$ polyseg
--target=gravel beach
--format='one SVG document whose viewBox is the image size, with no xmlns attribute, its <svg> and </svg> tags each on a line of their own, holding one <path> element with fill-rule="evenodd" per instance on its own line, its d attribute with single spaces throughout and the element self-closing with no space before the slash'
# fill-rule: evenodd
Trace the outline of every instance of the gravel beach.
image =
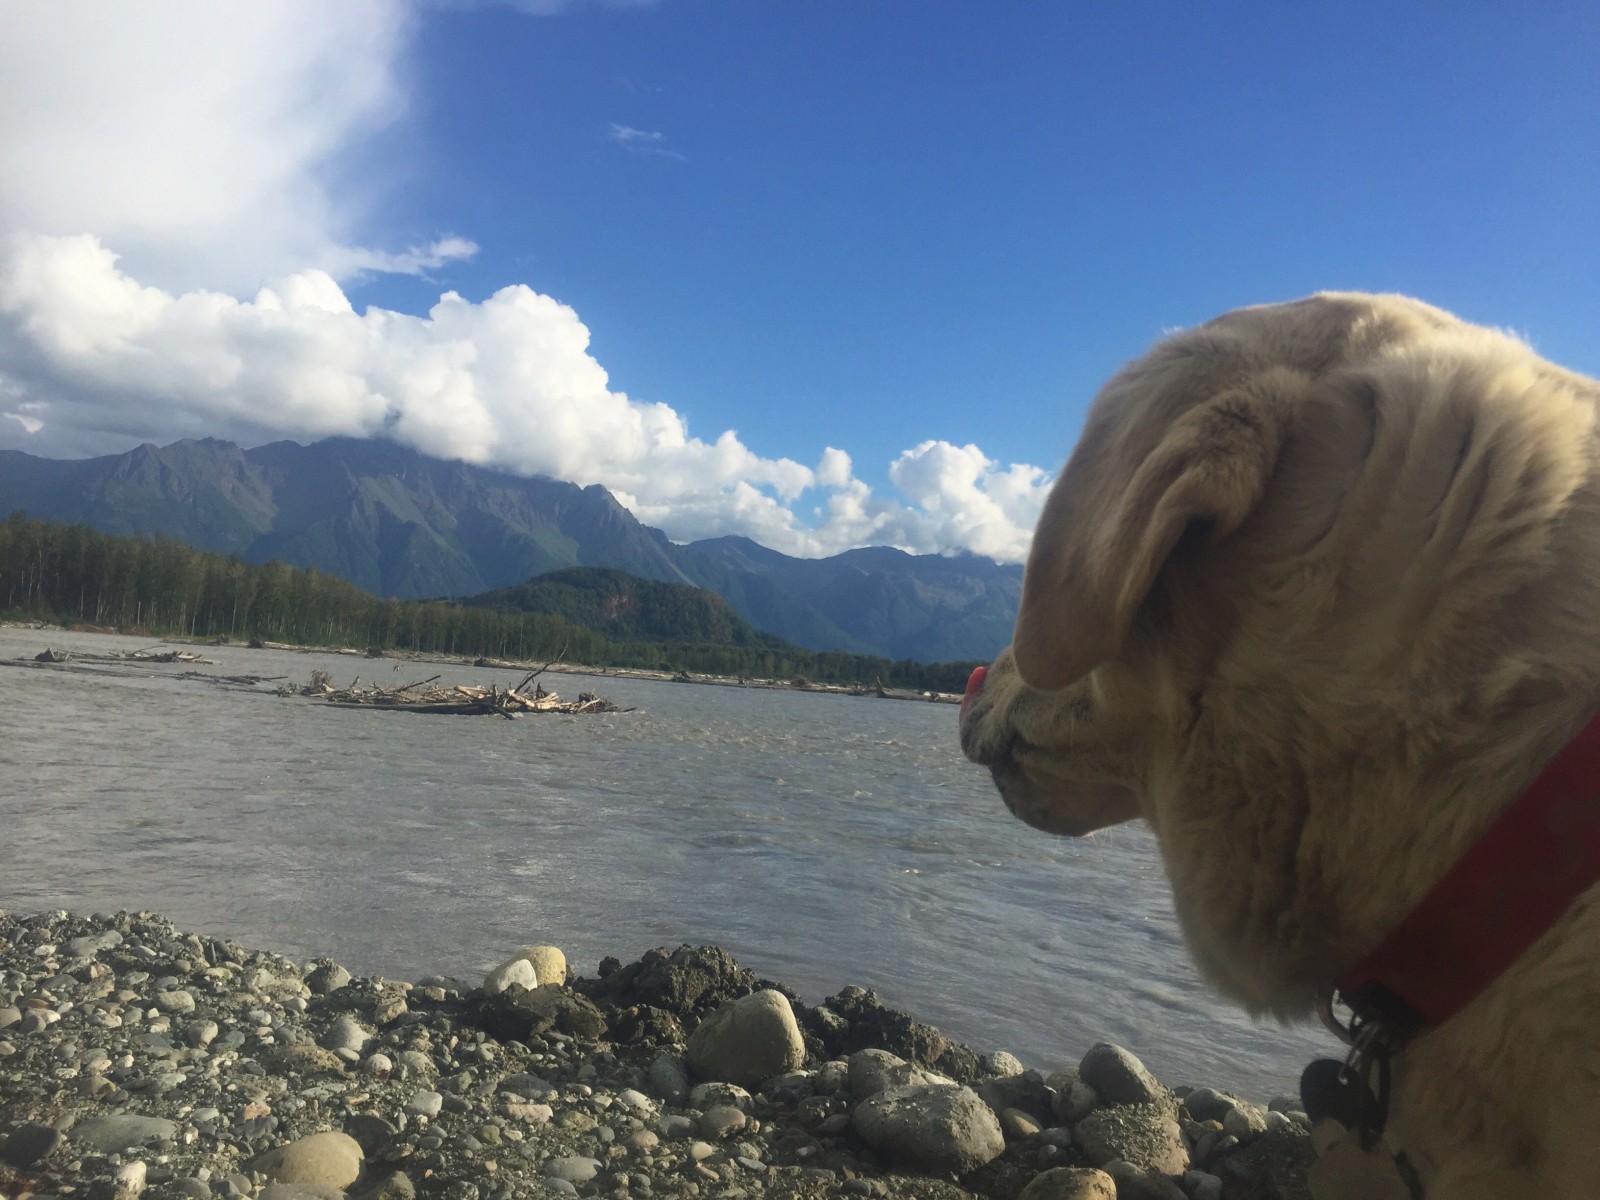
<svg viewBox="0 0 1600 1200">
<path fill-rule="evenodd" d="M 180 1198 L 514 1200 L 551 1195 L 748 1200 L 842 1196 L 1012 1200 L 1301 1200 L 1312 1155 L 1306 1119 L 1293 1098 L 1240 1098 L 1209 1087 L 1168 1089 L 1122 1047 L 1092 1045 L 1077 1064 L 1022 1064 L 1006 1051 L 978 1052 L 851 986 L 815 1004 L 746 970 L 718 947 L 659 948 L 628 964 L 606 958 L 594 978 L 570 977 L 557 945 L 507 946 L 505 960 L 480 980 L 356 978 L 328 959 L 306 964 L 181 930 L 156 913 L 87 915 L 0 913 L 0 1197 Z"/>
</svg>

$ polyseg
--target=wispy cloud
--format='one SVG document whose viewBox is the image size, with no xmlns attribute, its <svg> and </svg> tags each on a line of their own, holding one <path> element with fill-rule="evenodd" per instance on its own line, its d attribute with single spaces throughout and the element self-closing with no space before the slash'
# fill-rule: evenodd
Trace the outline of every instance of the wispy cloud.
<svg viewBox="0 0 1600 1200">
<path fill-rule="evenodd" d="M 645 131 L 612 122 L 609 132 L 610 140 L 629 152 L 664 157 L 687 163 L 686 156 L 666 146 L 664 134 L 658 131 Z"/>
<path fill-rule="evenodd" d="M 556 16 L 580 8 L 633 9 L 643 9 L 655 7 L 657 0 L 497 0 L 503 5 L 528 15 L 539 16 Z"/>
</svg>

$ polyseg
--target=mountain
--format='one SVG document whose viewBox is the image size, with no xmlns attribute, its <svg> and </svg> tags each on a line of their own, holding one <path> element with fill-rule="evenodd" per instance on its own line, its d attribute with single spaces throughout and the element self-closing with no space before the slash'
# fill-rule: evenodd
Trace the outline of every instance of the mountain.
<svg viewBox="0 0 1600 1200">
<path fill-rule="evenodd" d="M 911 555 L 889 548 L 865 548 L 818 560 L 795 559 L 736 536 L 676 546 L 661 531 L 642 525 L 607 490 L 436 459 L 386 441 L 332 438 L 306 446 L 284 441 L 249 450 L 215 439 L 188 440 L 85 460 L 51 460 L 0 449 L 0 515 L 19 508 L 38 519 L 79 523 L 113 534 L 159 534 L 256 563 L 275 559 L 327 571 L 378 595 L 410 598 L 475 596 L 578 565 L 612 568 L 646 579 L 710 589 L 754 627 L 811 649 L 845 651 L 927 661 L 991 658 L 1008 640 L 1020 595 L 1021 569 L 974 556 Z"/>
<path fill-rule="evenodd" d="M 726 600 L 715 592 L 689 585 L 644 579 L 613 568 L 576 567 L 543 574 L 508 588 L 496 589 L 461 601 L 465 605 L 506 611 L 554 614 L 569 623 L 594 630 L 617 642 L 643 641 L 782 648 L 784 640 L 757 629 L 732 609 Z"/>
</svg>

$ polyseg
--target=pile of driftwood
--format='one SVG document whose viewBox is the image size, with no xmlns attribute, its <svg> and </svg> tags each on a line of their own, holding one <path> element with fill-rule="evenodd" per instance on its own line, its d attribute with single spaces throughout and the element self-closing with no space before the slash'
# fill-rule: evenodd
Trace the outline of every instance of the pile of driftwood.
<svg viewBox="0 0 1600 1200">
<path fill-rule="evenodd" d="M 425 714 L 500 715 L 510 719 L 524 713 L 589 714 L 631 712 L 591 693 L 581 693 L 576 701 L 565 701 L 534 681 L 541 671 L 532 672 L 513 688 L 501 690 L 497 685 L 482 686 L 472 685 L 431 686 L 439 676 L 394 688 L 373 684 L 362 686 L 358 677 L 345 689 L 334 688 L 327 672 L 316 669 L 307 685 L 295 692 L 334 705 L 365 707 Z"/>
</svg>

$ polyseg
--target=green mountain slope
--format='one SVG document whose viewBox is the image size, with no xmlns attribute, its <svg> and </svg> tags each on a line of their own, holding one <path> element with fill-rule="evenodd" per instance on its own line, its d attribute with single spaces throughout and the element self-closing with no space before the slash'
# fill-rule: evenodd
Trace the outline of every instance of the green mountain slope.
<svg viewBox="0 0 1600 1200">
<path fill-rule="evenodd" d="M 533 612 L 554 615 L 570 623 L 592 629 L 616 641 L 682 642 L 730 646 L 779 648 L 789 645 L 781 638 L 759 631 L 735 612 L 719 594 L 700 588 L 640 578 L 612 568 L 576 567 L 540 575 L 512 587 L 493 590 L 461 601 L 464 605 L 490 608 L 504 612 Z"/>
</svg>

